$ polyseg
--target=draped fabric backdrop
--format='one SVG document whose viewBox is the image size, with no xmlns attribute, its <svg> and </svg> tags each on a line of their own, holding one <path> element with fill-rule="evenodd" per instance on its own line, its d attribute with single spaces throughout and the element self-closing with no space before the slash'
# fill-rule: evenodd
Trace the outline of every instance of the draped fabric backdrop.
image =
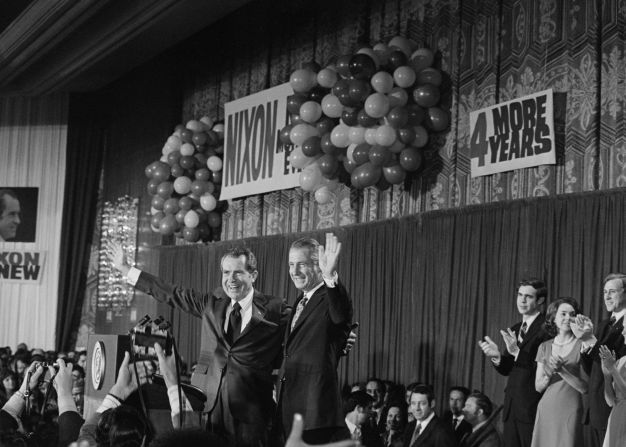
<svg viewBox="0 0 626 447">
<path fill-rule="evenodd" d="M 437 211 L 375 223 L 354 225 L 335 230 L 344 245 L 338 273 L 354 299 L 355 318 L 360 324 L 357 344 L 348 357 L 341 362 L 340 377 L 344 383 L 353 383 L 373 375 L 405 383 L 417 380 L 434 384 L 440 403 L 448 386 L 456 384 L 482 389 L 497 402 L 502 402 L 504 381 L 483 357 L 476 341 L 489 334 L 504 349 L 499 332 L 519 319 L 515 304 L 517 284 L 523 277 L 536 276 L 546 279 L 550 299 L 569 295 L 580 302 L 584 313 L 597 322 L 603 315 L 602 280 L 610 271 L 626 271 L 626 225 L 626 190 L 616 190 L 473 206 L 458 210 Z M 259 268 L 258 289 L 294 301 L 296 293 L 288 274 L 287 261 L 290 242 L 304 235 L 322 238 L 323 232 L 279 235 L 216 243 L 208 246 L 166 247 L 154 250 L 151 256 L 160 257 L 160 277 L 188 287 L 209 291 L 220 283 L 219 260 L 224 250 L 235 245 L 246 245 L 257 255 Z M 172 321 L 180 349 L 186 359 L 195 359 L 199 350 L 199 320 L 160 304 L 159 313 Z"/>
<path fill-rule="evenodd" d="M 541 0 L 381 0 L 303 1 L 255 1 L 210 29 L 181 50 L 186 54 L 205 54 L 188 67 L 183 115 L 185 120 L 206 114 L 222 119 L 224 103 L 288 81 L 290 73 L 312 58 L 324 65 L 341 54 L 353 54 L 362 43 L 386 42 L 394 35 L 403 35 L 437 52 L 436 64 L 448 75 L 451 128 L 431 141 L 425 152 L 425 170 L 408 185 L 395 186 L 384 193 L 371 188 L 359 194 L 344 187 L 328 205 L 317 205 L 311 194 L 298 189 L 275 192 L 233 201 L 224 217 L 222 240 L 312 230 L 414 214 L 419 212 L 513 199 L 613 188 L 626 186 L 626 160 L 624 104 L 626 96 L 626 66 L 624 53 L 626 13 L 623 1 Z M 549 88 L 555 91 L 558 164 L 470 179 L 468 112 Z"/>
<path fill-rule="evenodd" d="M 42 251 L 46 253 L 41 282 L 37 285 L 8 283 L 0 279 L 0 339 L 3 345 L 15 346 L 20 342 L 25 342 L 30 346 L 52 349 L 54 346 L 59 277 L 60 239 L 66 167 L 67 111 L 67 98 L 64 94 L 38 98 L 27 98 L 13 97 L 0 99 L 0 186 L 39 187 L 39 199 L 35 243 L 3 243 L 0 251 L 15 249 L 20 250 Z"/>
</svg>

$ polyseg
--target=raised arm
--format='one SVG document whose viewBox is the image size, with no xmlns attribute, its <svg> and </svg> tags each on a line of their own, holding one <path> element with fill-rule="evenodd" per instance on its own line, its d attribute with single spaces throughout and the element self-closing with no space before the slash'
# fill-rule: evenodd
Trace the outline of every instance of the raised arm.
<svg viewBox="0 0 626 447">
<path fill-rule="evenodd" d="M 338 261 L 342 246 L 335 235 L 331 233 L 327 233 L 325 246 L 319 245 L 318 252 L 319 266 L 330 297 L 329 304 L 329 308 L 331 320 L 336 324 L 347 323 L 351 321 L 353 310 L 351 298 L 343 285 L 339 280 L 337 270 Z"/>
</svg>

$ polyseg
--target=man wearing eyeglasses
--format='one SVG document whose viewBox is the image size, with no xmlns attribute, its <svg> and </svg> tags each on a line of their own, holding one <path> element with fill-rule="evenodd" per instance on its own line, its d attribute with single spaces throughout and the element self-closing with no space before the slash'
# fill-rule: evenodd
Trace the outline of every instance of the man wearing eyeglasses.
<svg viewBox="0 0 626 447">
<path fill-rule="evenodd" d="M 591 426 L 593 434 L 592 439 L 592 447 L 598 447 L 602 446 L 606 431 L 608 419 L 611 409 L 606 403 L 604 395 L 604 381 L 599 354 L 599 348 L 604 345 L 616 353 L 617 358 L 621 357 L 626 354 L 622 332 L 624 328 L 624 317 L 626 313 L 626 275 L 622 273 L 611 273 L 604 280 L 603 296 L 606 309 L 610 313 L 609 318 L 602 320 L 595 331 L 594 335 L 593 325 L 588 317 L 581 315 L 576 316 L 575 324 L 571 325 L 574 334 L 583 341 L 583 366 L 589 375 L 588 400 L 588 413 L 585 418 L 585 423 Z"/>
</svg>

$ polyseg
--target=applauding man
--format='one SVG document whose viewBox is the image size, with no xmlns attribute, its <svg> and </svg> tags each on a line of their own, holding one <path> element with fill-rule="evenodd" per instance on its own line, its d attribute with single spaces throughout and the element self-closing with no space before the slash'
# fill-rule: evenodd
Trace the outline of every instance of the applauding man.
<svg viewBox="0 0 626 447">
<path fill-rule="evenodd" d="M 547 294 L 547 289 L 544 282 L 538 279 L 529 279 L 520 281 L 517 294 L 517 308 L 522 317 L 521 321 L 501 333 L 507 348 L 507 352 L 501 353 L 496 343 L 490 338 L 486 336 L 484 340 L 479 342 L 480 347 L 499 373 L 508 377 L 503 411 L 504 431 L 504 442 L 506 447 L 530 447 L 537 408 L 541 395 L 535 390 L 536 358 L 538 348 L 541 343 L 550 337 L 543 329 L 544 315 L 540 312 L 541 306 L 545 301 Z"/>
</svg>

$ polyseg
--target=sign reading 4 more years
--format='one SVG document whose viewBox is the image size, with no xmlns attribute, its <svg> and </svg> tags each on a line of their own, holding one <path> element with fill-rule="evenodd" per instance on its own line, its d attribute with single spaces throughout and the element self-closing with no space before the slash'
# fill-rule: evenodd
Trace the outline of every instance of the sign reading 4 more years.
<svg viewBox="0 0 626 447">
<path fill-rule="evenodd" d="M 45 257 L 45 252 L 39 251 L 31 251 L 17 250 L 5 251 L 0 248 L 0 283 L 6 282 L 10 282 L 26 284 L 39 284 L 41 280 Z"/>
<path fill-rule="evenodd" d="M 475 111 L 470 113 L 470 130 L 471 176 L 476 177 L 523 168 L 556 163 L 556 158 L 553 102 L 553 92 L 551 89 Z"/>
<path fill-rule="evenodd" d="M 291 148 L 282 144 L 279 139 L 279 132 L 288 123 L 287 98 L 293 91 L 289 82 L 225 104 L 225 132 L 222 188 L 219 200 L 236 198 L 299 186 L 299 171 L 291 167 L 288 160 Z"/>
</svg>

